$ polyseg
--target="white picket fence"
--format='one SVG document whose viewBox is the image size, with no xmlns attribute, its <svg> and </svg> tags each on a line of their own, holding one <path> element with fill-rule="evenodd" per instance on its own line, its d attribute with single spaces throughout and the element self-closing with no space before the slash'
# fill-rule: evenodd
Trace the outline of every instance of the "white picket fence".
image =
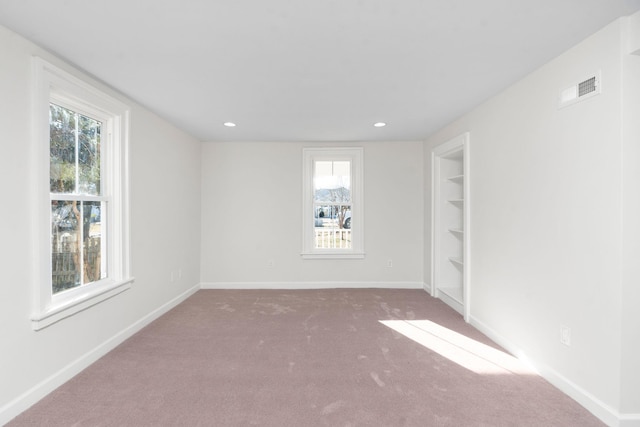
<svg viewBox="0 0 640 427">
<path fill-rule="evenodd" d="M 351 249 L 351 229 L 325 228 L 315 228 L 315 249 Z"/>
</svg>

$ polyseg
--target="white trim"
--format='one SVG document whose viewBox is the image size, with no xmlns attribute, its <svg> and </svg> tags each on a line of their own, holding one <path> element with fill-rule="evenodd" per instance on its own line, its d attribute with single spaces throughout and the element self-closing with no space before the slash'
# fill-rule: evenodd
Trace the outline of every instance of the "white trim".
<svg viewBox="0 0 640 427">
<path fill-rule="evenodd" d="M 437 298 L 441 300 L 454 310 L 464 317 L 464 304 L 462 304 L 455 299 L 450 296 L 445 292 L 441 290 L 437 290 Z"/>
<path fill-rule="evenodd" d="M 471 283 L 472 260 L 471 255 L 471 239 L 472 235 L 471 222 L 472 201 L 471 194 L 472 183 L 471 168 L 471 156 L 470 132 L 464 133 L 463 160 L 463 170 L 464 176 L 463 195 L 464 199 L 463 220 L 463 227 L 464 231 L 463 258 L 465 262 L 463 273 L 463 282 L 464 302 L 462 315 L 467 323 L 471 315 L 472 292 Z"/>
<path fill-rule="evenodd" d="M 49 326 L 65 318 L 73 315 L 90 307 L 115 296 L 129 289 L 134 279 L 131 278 L 125 281 L 113 283 L 109 283 L 88 292 L 79 293 L 78 297 L 70 300 L 60 305 L 55 305 L 31 317 L 33 330 L 40 330 Z"/>
<path fill-rule="evenodd" d="M 201 289 L 284 289 L 288 290 L 303 289 L 365 289 L 369 288 L 384 289 L 423 289 L 425 283 L 408 281 L 398 282 L 342 282 L 334 281 L 304 282 L 296 281 L 294 282 L 205 282 L 201 283 Z"/>
<path fill-rule="evenodd" d="M 360 147 L 332 147 L 314 148 L 306 147 L 301 150 L 303 155 L 302 200 L 302 245 L 301 258 L 306 259 L 336 259 L 340 258 L 347 259 L 359 259 L 365 257 L 364 244 L 364 158 L 364 149 Z M 349 160 L 351 164 L 351 187 L 352 249 L 315 249 L 314 244 L 314 206 L 313 183 L 314 163 L 318 160 Z M 310 256 L 317 253 L 323 256 Z M 328 258 L 328 254 L 333 255 Z"/>
<path fill-rule="evenodd" d="M 622 414 L 618 417 L 620 421 L 617 427 L 640 427 L 640 414 Z"/>
<path fill-rule="evenodd" d="M 539 363 L 528 358 L 523 350 L 516 346 L 499 334 L 494 330 L 473 316 L 470 316 L 469 323 L 473 326 L 527 365 L 537 373 L 561 391 L 573 399 L 602 421 L 609 426 L 622 427 L 640 427 L 640 414 L 621 414 L 609 405 L 603 402 L 593 395 L 545 364 Z"/>
<path fill-rule="evenodd" d="M 432 290 L 432 286 L 429 284 L 425 282 L 422 285 L 423 289 L 431 296 L 433 297 Z"/>
<path fill-rule="evenodd" d="M 4 425 L 47 395 L 85 369 L 146 326 L 185 300 L 199 290 L 200 286 L 196 285 L 164 304 L 123 330 L 58 371 L 0 408 L 0 425 Z"/>
<path fill-rule="evenodd" d="M 471 205 L 471 198 L 470 137 L 470 132 L 465 132 L 450 140 L 433 148 L 431 152 L 431 169 L 432 173 L 431 180 L 431 265 L 431 295 L 441 299 L 461 314 L 468 323 L 471 311 L 471 223 L 470 219 Z M 463 238 L 462 258 L 464 262 L 462 277 L 462 282 L 463 301 L 460 303 L 438 291 L 439 276 L 438 257 L 442 256 L 440 248 L 440 237 L 439 233 L 442 228 L 440 220 L 439 207 L 441 202 L 440 191 L 442 178 L 440 174 L 440 159 L 453 155 L 462 152 L 462 161 L 464 181 L 463 186 L 463 197 L 464 203 L 463 208 L 462 227 L 464 231 Z"/>
<path fill-rule="evenodd" d="M 35 251 L 33 259 L 34 270 L 32 324 L 35 330 L 39 330 L 111 297 L 129 288 L 133 279 L 130 275 L 129 186 L 128 179 L 129 107 L 125 104 L 83 80 L 57 67 L 38 57 L 33 57 L 32 65 L 33 77 L 32 149 L 34 154 L 34 195 L 32 208 L 34 227 L 33 240 Z M 107 278 L 99 281 L 53 295 L 51 287 L 51 246 L 50 242 L 51 224 L 51 195 L 49 185 L 49 105 L 52 101 L 102 121 L 105 128 L 103 137 L 109 148 L 101 157 L 106 176 L 102 184 L 105 193 L 99 196 L 73 195 L 54 195 L 55 200 L 62 199 L 108 201 L 105 227 Z"/>
</svg>

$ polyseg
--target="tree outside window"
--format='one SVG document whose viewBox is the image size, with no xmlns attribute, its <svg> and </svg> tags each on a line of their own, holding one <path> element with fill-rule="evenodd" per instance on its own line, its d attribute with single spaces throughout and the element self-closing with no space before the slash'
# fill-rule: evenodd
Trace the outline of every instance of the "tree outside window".
<svg viewBox="0 0 640 427">
<path fill-rule="evenodd" d="M 105 243 L 102 239 L 102 221 L 105 215 L 106 202 L 102 196 L 101 163 L 101 140 L 102 122 L 51 102 L 49 110 L 50 168 L 51 222 L 52 290 L 54 294 L 105 278 L 106 274 L 106 258 Z"/>
</svg>

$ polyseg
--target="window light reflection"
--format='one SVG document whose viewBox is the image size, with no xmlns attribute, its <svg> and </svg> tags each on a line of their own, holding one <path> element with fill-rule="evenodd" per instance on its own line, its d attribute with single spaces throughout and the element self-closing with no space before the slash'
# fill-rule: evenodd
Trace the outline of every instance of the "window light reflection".
<svg viewBox="0 0 640 427">
<path fill-rule="evenodd" d="M 478 374 L 524 374 L 535 375 L 534 371 L 529 368 L 520 360 L 506 353 L 472 339 L 428 320 L 383 320 L 379 322 L 459 365 Z"/>
</svg>

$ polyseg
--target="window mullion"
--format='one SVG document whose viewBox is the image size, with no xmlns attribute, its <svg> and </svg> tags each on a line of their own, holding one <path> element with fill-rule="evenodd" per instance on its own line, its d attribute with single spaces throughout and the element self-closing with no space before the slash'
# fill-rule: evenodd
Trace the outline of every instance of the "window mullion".
<svg viewBox="0 0 640 427">
<path fill-rule="evenodd" d="M 74 114 L 75 130 L 74 128 L 75 150 L 75 186 L 74 193 L 79 193 L 80 183 L 80 175 L 79 154 L 80 150 L 79 149 L 79 115 L 76 111 Z"/>
<path fill-rule="evenodd" d="M 67 201 L 74 201 L 89 202 L 93 201 L 100 202 L 110 202 L 109 197 L 103 196 L 99 196 L 80 194 L 56 193 L 50 193 L 50 200 Z"/>
<path fill-rule="evenodd" d="M 85 284 L 85 262 L 84 258 L 85 248 L 85 244 L 84 225 L 82 221 L 78 225 L 78 231 L 80 235 L 78 245 L 79 255 L 78 255 L 80 267 L 80 284 L 81 286 Z M 84 214 L 85 204 L 81 202 L 80 205 L 80 218 L 84 220 Z"/>
</svg>

